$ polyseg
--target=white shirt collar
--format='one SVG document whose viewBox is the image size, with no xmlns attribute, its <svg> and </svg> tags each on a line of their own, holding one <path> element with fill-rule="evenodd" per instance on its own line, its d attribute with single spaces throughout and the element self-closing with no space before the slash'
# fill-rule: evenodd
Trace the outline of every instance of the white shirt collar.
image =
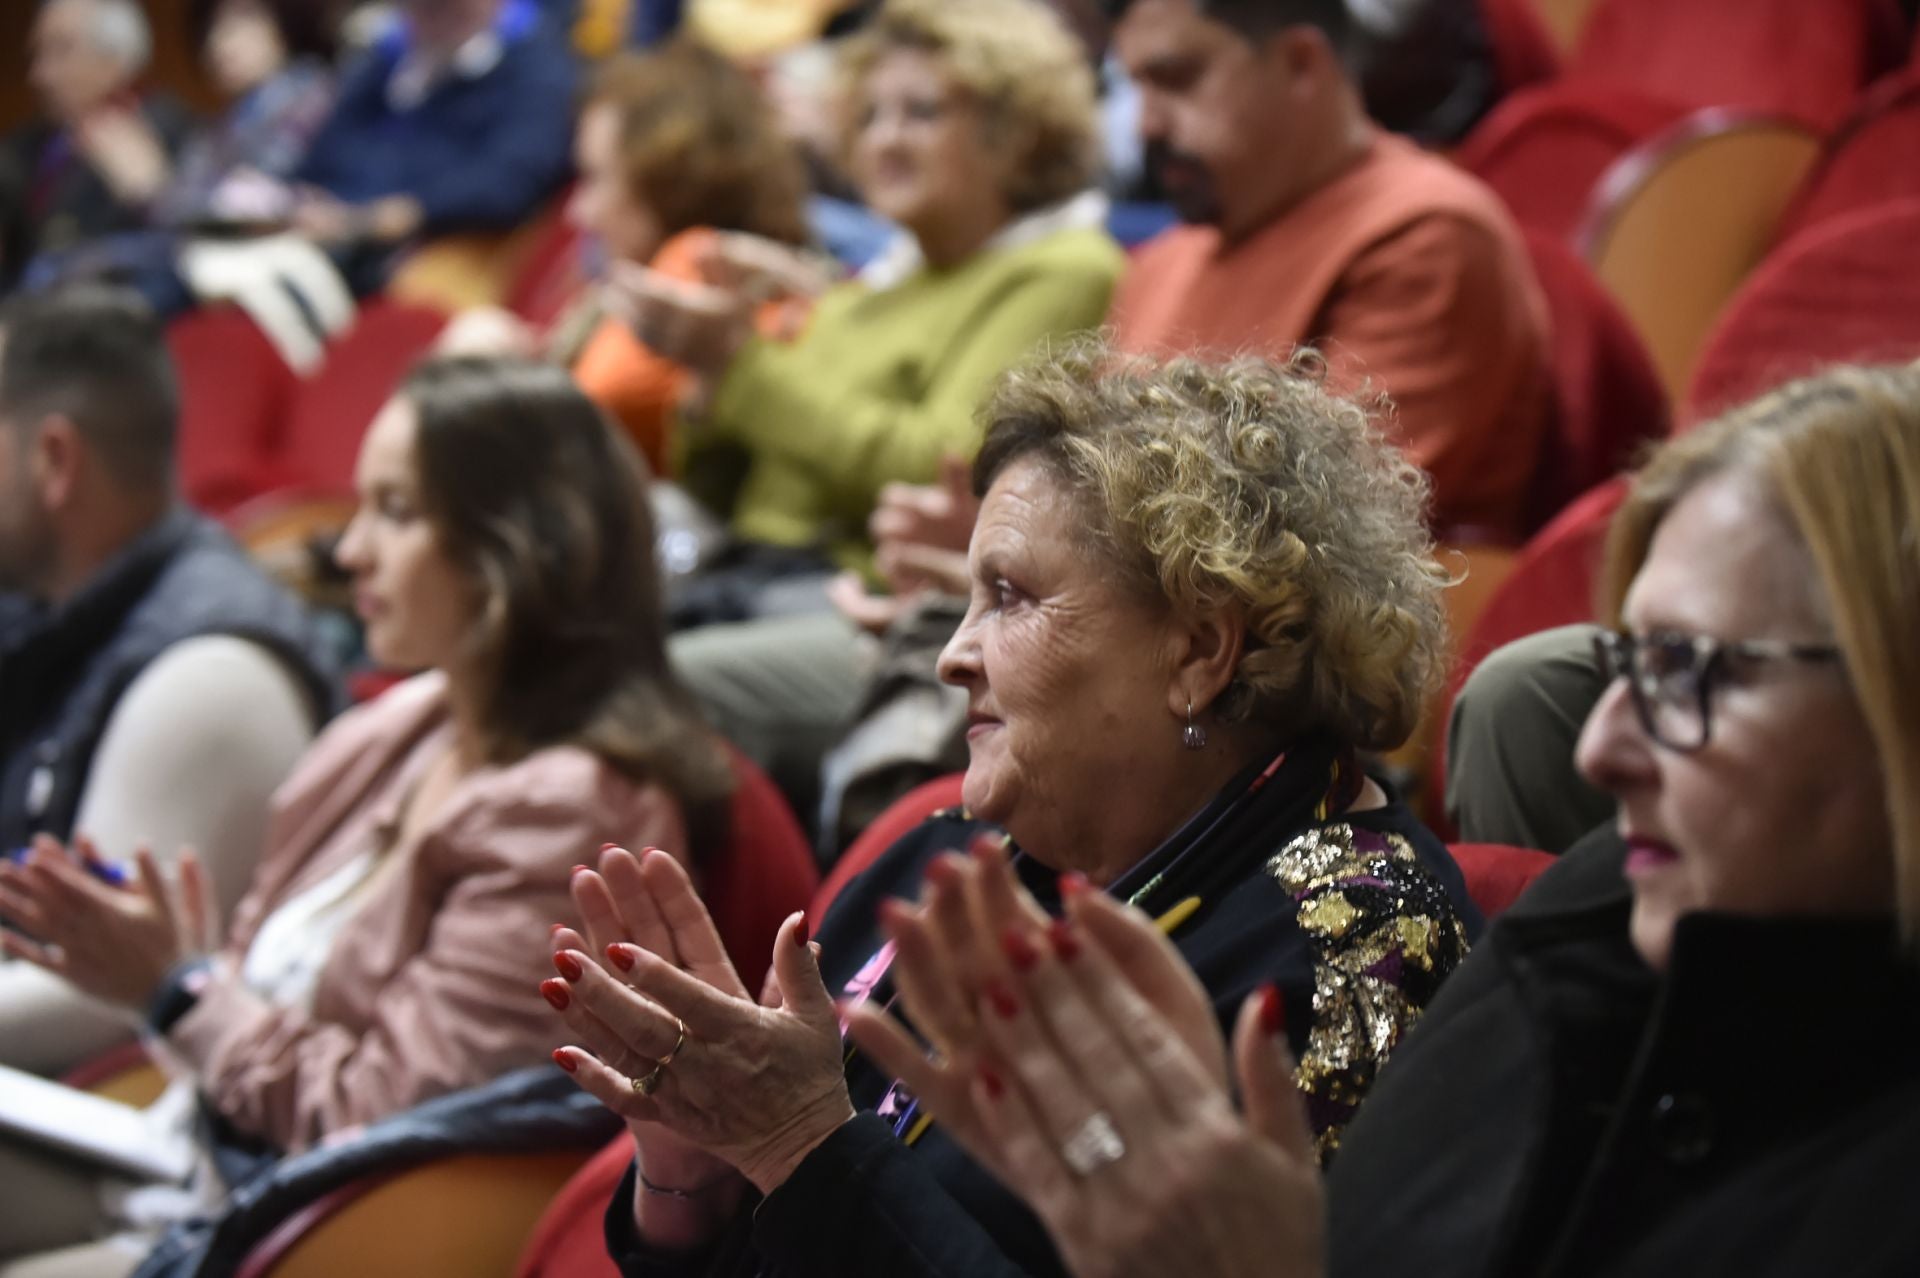
<svg viewBox="0 0 1920 1278">
<path fill-rule="evenodd" d="M 1088 189 L 1057 203 L 1033 211 L 1007 223 L 982 246 L 980 252 L 1018 248 L 1065 230 L 1104 227 L 1109 207 L 1108 196 L 1096 189 Z M 858 275 L 859 281 L 875 292 L 897 287 L 927 266 L 920 245 L 912 234 L 902 229 Z"/>
</svg>

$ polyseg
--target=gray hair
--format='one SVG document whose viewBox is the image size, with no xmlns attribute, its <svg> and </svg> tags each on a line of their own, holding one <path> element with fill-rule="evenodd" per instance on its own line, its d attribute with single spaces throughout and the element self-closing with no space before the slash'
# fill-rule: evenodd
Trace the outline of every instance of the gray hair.
<svg viewBox="0 0 1920 1278">
<path fill-rule="evenodd" d="M 120 61 L 130 73 L 137 73 L 147 68 L 152 52 L 151 27 L 138 0 L 43 0 L 43 11 L 64 3 L 85 3 L 90 9 L 90 34 L 96 49 Z"/>
</svg>

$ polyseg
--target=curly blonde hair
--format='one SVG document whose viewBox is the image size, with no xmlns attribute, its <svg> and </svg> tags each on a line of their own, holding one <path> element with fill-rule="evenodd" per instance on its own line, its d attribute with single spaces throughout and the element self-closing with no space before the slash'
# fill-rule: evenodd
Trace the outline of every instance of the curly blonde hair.
<svg viewBox="0 0 1920 1278">
<path fill-rule="evenodd" d="M 1087 52 L 1051 10 L 1036 0 L 888 0 L 868 26 L 846 43 L 839 66 L 844 116 L 841 127 L 842 154 L 849 154 L 857 129 L 866 78 L 885 54 L 902 49 L 925 52 L 939 58 L 955 81 L 981 106 L 988 143 L 1013 157 L 1006 199 L 1016 212 L 1025 212 L 1066 199 L 1096 182 L 1101 165 L 1095 80 Z"/>
<path fill-rule="evenodd" d="M 979 494 L 1017 460 L 1041 463 L 1079 499 L 1098 550 L 1134 593 L 1186 614 L 1229 607 L 1246 619 L 1245 649 L 1238 671 L 1214 709 L 1226 721 L 1259 719 L 1295 738 L 1318 730 L 1340 743 L 1378 751 L 1408 738 L 1445 661 L 1446 627 L 1440 592 L 1449 579 L 1436 561 L 1423 518 L 1429 488 L 1424 474 L 1393 449 L 1368 406 L 1328 390 L 1323 361 L 1307 350 L 1282 365 L 1247 357 L 1216 366 L 1185 358 L 1161 362 L 1120 356 L 1092 339 L 1004 377 L 985 406 L 986 436 L 973 473 Z"/>
</svg>

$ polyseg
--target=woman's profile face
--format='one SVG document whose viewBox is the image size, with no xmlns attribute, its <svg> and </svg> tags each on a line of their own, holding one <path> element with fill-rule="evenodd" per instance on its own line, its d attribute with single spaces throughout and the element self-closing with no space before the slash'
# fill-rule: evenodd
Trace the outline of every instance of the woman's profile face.
<svg viewBox="0 0 1920 1278">
<path fill-rule="evenodd" d="M 976 207 L 1004 207 L 1005 168 L 984 135 L 980 107 L 949 75 L 940 57 L 919 50 L 895 49 L 880 56 L 862 83 L 851 160 L 852 175 L 866 204 L 878 213 L 913 232 Z"/>
<path fill-rule="evenodd" d="M 576 131 L 574 150 L 578 178 L 566 210 L 571 224 L 598 239 L 609 255 L 619 260 L 646 264 L 659 249 L 662 237 L 659 223 L 651 208 L 635 195 L 621 156 L 621 118 L 618 106 L 600 101 L 585 108 Z"/>
<path fill-rule="evenodd" d="M 417 456 L 417 413 L 404 398 L 396 397 L 380 412 L 363 442 L 354 477 L 360 506 L 336 549 L 337 562 L 353 577 L 355 610 L 364 624 L 369 652 L 381 667 L 405 670 L 443 668 L 456 658 L 479 611 L 478 592 L 470 578 L 447 553 L 424 505 Z"/>
<path fill-rule="evenodd" d="M 1156 611 L 1123 591 L 1087 540 L 1083 512 L 1059 482 L 1036 462 L 1016 461 L 1000 473 L 983 500 L 969 552 L 972 586 L 968 614 L 939 659 L 940 678 L 967 691 L 969 765 L 962 794 L 973 815 L 1006 828 L 1027 851 L 1055 868 L 1099 863 L 1104 850 L 1071 845 L 1102 825 L 1094 818 L 1115 790 L 1159 774 L 1157 763 L 1181 749 L 1181 722 L 1170 713 L 1170 631 Z"/>
<path fill-rule="evenodd" d="M 204 54 L 208 70 L 221 91 L 230 98 L 242 96 L 280 71 L 287 59 L 287 50 L 273 19 L 256 0 L 225 0 L 216 11 L 208 31 Z"/>
<path fill-rule="evenodd" d="M 1689 754 L 1653 742 L 1636 714 L 1625 678 L 1610 684 L 1585 726 L 1576 756 L 1583 775 L 1619 800 L 1619 827 L 1628 843 L 1627 875 L 1633 892 L 1631 939 L 1651 967 L 1665 968 L 1676 919 L 1695 910 L 1755 915 L 1892 913 L 1893 880 L 1891 833 L 1877 755 L 1863 715 L 1841 665 L 1726 657 L 1710 683 L 1707 743 Z M 1833 643 L 1810 553 L 1751 480 L 1734 474 L 1708 480 L 1683 497 L 1661 523 L 1622 608 L 1625 625 L 1632 633 L 1827 644 Z"/>
</svg>

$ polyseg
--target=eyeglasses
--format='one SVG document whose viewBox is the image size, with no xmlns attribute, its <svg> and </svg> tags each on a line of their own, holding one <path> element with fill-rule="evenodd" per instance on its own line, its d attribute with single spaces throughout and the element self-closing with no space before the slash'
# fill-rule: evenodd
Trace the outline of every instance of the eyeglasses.
<svg viewBox="0 0 1920 1278">
<path fill-rule="evenodd" d="M 1815 664 L 1838 663 L 1842 655 L 1838 647 L 1777 640 L 1727 641 L 1660 631 L 1638 636 L 1630 633 L 1602 631 L 1593 637 L 1597 664 L 1608 682 L 1626 675 L 1633 706 L 1643 728 L 1652 740 L 1670 750 L 1686 754 L 1704 748 L 1711 736 L 1711 697 L 1715 683 L 1726 676 L 1730 659 L 1754 662 L 1787 661 Z"/>
</svg>

